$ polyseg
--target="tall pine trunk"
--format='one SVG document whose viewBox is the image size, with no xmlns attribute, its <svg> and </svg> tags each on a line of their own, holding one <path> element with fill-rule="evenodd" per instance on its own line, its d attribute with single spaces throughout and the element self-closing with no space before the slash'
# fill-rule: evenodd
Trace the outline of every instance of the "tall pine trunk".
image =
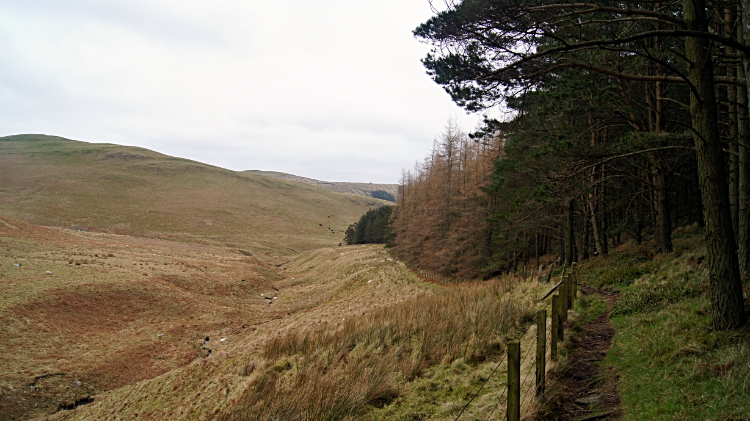
<svg viewBox="0 0 750 421">
<path fill-rule="evenodd" d="M 730 212 L 726 171 L 724 163 L 722 146 L 719 135 L 715 93 L 713 80 L 714 68 L 710 53 L 710 46 L 707 38 L 685 37 L 686 57 L 689 61 L 688 78 L 692 85 L 690 96 L 690 107 L 697 161 L 700 188 L 703 200 L 703 210 L 705 221 L 709 268 L 713 326 L 714 330 L 727 330 L 741 327 L 745 322 L 744 307 L 738 261 Z M 708 32 L 708 23 L 704 0 L 682 0 L 686 25 L 688 30 Z"/>
<path fill-rule="evenodd" d="M 729 151 L 730 149 L 729 164 L 729 193 L 730 209 L 733 228 L 735 235 L 735 241 L 739 241 L 738 233 L 739 191 L 738 126 L 737 93 L 738 89 L 734 86 L 728 85 L 727 90 L 728 117 L 729 121 L 728 128 L 728 135 L 730 140 Z M 727 7 L 724 11 L 724 26 L 725 34 L 728 38 L 733 36 L 735 19 L 735 9 Z M 734 64 L 726 67 L 727 76 L 731 79 L 736 79 L 738 75 L 737 68 Z M 727 47 L 726 54 L 730 56 L 735 55 L 735 49 Z"/>
<path fill-rule="evenodd" d="M 583 213 L 581 227 L 582 232 L 581 235 L 581 248 L 580 259 L 581 261 L 585 260 L 589 258 L 589 232 L 590 228 L 589 217 L 589 208 L 586 204 L 586 200 L 584 196 L 583 201 Z"/>
<path fill-rule="evenodd" d="M 655 216 L 655 235 L 657 251 L 662 253 L 669 252 L 673 250 L 671 235 L 671 223 L 667 198 L 667 192 L 666 179 L 661 162 L 656 152 L 653 151 L 649 153 L 649 157 L 651 164 L 651 173 L 654 191 L 653 193 Z"/>
<path fill-rule="evenodd" d="M 737 94 L 739 104 L 738 119 L 739 124 L 738 131 L 738 138 L 740 143 L 738 164 L 739 168 L 738 194 L 739 198 L 738 227 L 738 255 L 741 278 L 746 281 L 750 278 L 750 112 L 748 99 L 750 95 L 750 83 L 746 89 L 739 88 Z M 750 43 L 750 30 L 745 30 L 750 23 L 750 0 L 743 0 L 742 24 L 737 26 L 738 31 L 737 35 L 740 42 Z M 743 59 L 743 66 L 740 70 L 741 77 L 747 81 L 749 60 L 746 54 Z"/>
<path fill-rule="evenodd" d="M 566 229 L 565 237 L 566 243 L 566 262 L 569 266 L 576 259 L 575 254 L 574 227 L 574 199 L 570 198 L 567 202 Z"/>
</svg>

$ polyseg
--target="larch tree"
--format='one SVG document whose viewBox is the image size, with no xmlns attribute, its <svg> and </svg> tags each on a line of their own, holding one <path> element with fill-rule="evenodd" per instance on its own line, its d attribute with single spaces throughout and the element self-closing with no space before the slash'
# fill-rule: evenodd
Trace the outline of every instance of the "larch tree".
<svg viewBox="0 0 750 421">
<path fill-rule="evenodd" d="M 719 47 L 731 48 L 742 56 L 745 75 L 749 70 L 748 29 L 739 37 L 714 29 L 724 25 L 725 9 L 739 10 L 746 30 L 750 22 L 747 0 L 740 3 L 708 3 L 703 0 L 682 0 L 678 2 L 604 2 L 586 3 L 479 0 L 465 0 L 450 4 L 446 9 L 415 29 L 416 36 L 435 45 L 423 62 L 435 81 L 444 86 L 455 102 L 471 111 L 481 110 L 533 90 L 544 78 L 567 69 L 575 69 L 609 76 L 618 81 L 649 82 L 656 84 L 654 94 L 649 96 L 654 124 L 649 128 L 658 133 L 662 128 L 659 110 L 664 104 L 663 83 L 684 84 L 689 92 L 690 124 L 703 209 L 708 254 L 713 326 L 717 331 L 741 327 L 745 321 L 737 242 L 735 238 L 730 201 L 728 160 L 723 151 L 725 144 L 719 131 L 716 89 L 717 83 L 745 87 L 745 102 L 750 88 L 744 79 L 730 73 L 717 74 Z M 667 210 L 663 174 L 659 156 L 646 154 L 650 159 L 649 177 L 654 185 L 651 197 L 655 218 L 662 220 L 657 226 L 667 227 Z M 740 256 L 747 253 L 747 220 L 740 221 L 740 194 L 747 195 L 744 172 L 737 180 L 736 194 L 738 235 Z M 614 213 L 604 213 L 602 220 L 591 226 L 604 232 Z M 669 250 L 666 228 L 656 238 L 662 249 Z M 633 56 L 642 60 L 647 66 L 627 67 Z M 589 195 L 590 217 L 596 217 L 598 209 L 590 204 L 595 197 Z M 605 181 L 608 176 L 603 166 L 598 175 Z M 603 60 L 604 55 L 615 56 L 615 60 Z M 746 119 L 749 112 L 745 109 L 741 120 Z"/>
</svg>

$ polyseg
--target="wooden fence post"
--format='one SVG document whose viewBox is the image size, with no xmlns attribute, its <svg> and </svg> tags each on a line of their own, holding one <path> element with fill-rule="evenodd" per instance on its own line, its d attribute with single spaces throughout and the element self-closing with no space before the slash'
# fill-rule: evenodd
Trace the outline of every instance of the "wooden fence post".
<svg viewBox="0 0 750 421">
<path fill-rule="evenodd" d="M 559 309 L 560 305 L 559 300 L 559 295 L 556 294 L 552 296 L 551 323 L 551 356 L 552 360 L 556 360 L 557 356 L 558 330 L 559 330 L 558 326 L 560 323 Z"/>
<path fill-rule="evenodd" d="M 568 283 L 569 303 L 569 308 L 572 310 L 574 306 L 575 300 L 575 295 L 574 297 L 575 292 L 574 285 L 575 273 L 573 272 L 572 271 L 568 279 Z"/>
<path fill-rule="evenodd" d="M 507 415 L 508 421 L 520 421 L 520 342 L 516 340 L 508 342 L 508 392 Z"/>
<path fill-rule="evenodd" d="M 558 323 L 557 327 L 558 343 L 564 341 L 564 326 L 565 318 L 564 320 L 563 299 L 561 295 L 558 301 Z"/>
<path fill-rule="evenodd" d="M 539 310 L 537 314 L 537 343 L 536 366 L 536 394 L 538 397 L 543 395 L 545 388 L 546 362 L 546 322 L 547 314 L 546 310 Z"/>
</svg>

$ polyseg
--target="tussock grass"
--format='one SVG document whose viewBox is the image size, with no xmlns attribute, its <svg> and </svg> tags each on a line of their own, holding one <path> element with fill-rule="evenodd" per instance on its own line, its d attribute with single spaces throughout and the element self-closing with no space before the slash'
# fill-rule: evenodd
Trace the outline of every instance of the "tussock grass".
<svg viewBox="0 0 750 421">
<path fill-rule="evenodd" d="M 704 292 L 704 286 L 707 281 L 704 276 L 702 277 L 684 273 L 681 277 L 671 277 L 659 283 L 643 283 L 624 293 L 613 308 L 612 315 L 622 315 L 638 313 L 663 308 L 670 304 L 679 302 L 687 298 L 696 297 Z"/>
<path fill-rule="evenodd" d="M 648 254 L 638 254 L 622 255 L 618 254 L 612 256 L 607 259 L 596 259 L 592 262 L 586 265 L 586 270 L 581 273 L 583 281 L 595 288 L 613 288 L 624 287 L 632 284 L 636 280 L 645 274 L 650 273 L 653 269 L 653 265 Z"/>
<path fill-rule="evenodd" d="M 348 357 L 345 364 L 338 364 L 330 367 L 323 361 L 317 361 L 309 365 L 297 366 L 287 371 L 268 370 L 256 378 L 239 406 L 233 410 L 233 414 L 224 419 L 241 420 L 328 420 L 344 419 L 361 411 L 364 405 L 389 401 L 397 393 L 392 387 L 393 368 L 379 360 L 368 358 L 368 355 L 356 353 Z"/>
<path fill-rule="evenodd" d="M 324 420 L 349 419 L 370 410 L 387 405 L 405 391 L 406 385 L 437 365 L 460 371 L 502 353 L 505 348 L 505 338 L 517 336 L 523 324 L 532 318 L 529 306 L 509 294 L 509 283 L 496 280 L 441 289 L 375 312 L 369 315 L 349 318 L 341 325 L 327 325 L 304 332 L 292 332 L 275 337 L 267 342 L 263 352 L 262 368 L 256 369 L 252 387 L 248 388 L 240 406 L 225 417 L 231 420 Z"/>
<path fill-rule="evenodd" d="M 299 257 L 276 269 L 280 279 L 272 283 L 259 280 L 250 285 L 252 277 L 242 276 L 248 282 L 235 282 L 247 287 L 248 295 L 237 296 L 238 290 L 212 288 L 206 291 L 212 299 L 219 299 L 227 303 L 229 321 L 209 309 L 196 317 L 215 326 L 190 343 L 195 354 L 205 337 L 210 335 L 213 352 L 209 357 L 203 353 L 188 365 L 98 396 L 93 403 L 64 414 L 63 419 L 215 419 L 222 414 L 227 416 L 237 413 L 231 409 L 249 403 L 258 395 L 266 403 L 275 399 L 282 406 L 276 414 L 286 416 L 298 405 L 290 400 L 296 395 L 253 394 L 250 389 L 284 391 L 298 388 L 301 394 L 318 393 L 331 381 L 322 381 L 315 390 L 305 378 L 295 376 L 301 368 L 311 366 L 297 355 L 268 360 L 262 356 L 266 343 L 273 338 L 324 326 L 336 331 L 345 324 L 342 318 L 351 318 L 374 313 L 377 308 L 396 305 L 435 287 L 429 284 L 420 283 L 400 263 L 389 260 L 382 246 L 348 246 L 322 249 L 301 253 Z M 330 366 L 321 365 L 308 371 L 312 377 L 342 381 L 338 387 L 360 396 L 371 396 L 366 400 L 387 401 L 390 392 L 367 392 L 366 385 L 357 381 L 378 377 L 371 367 L 371 360 L 363 360 L 360 371 L 348 371 L 348 365 L 333 370 Z M 319 400 L 321 417 L 333 416 L 326 407 L 339 405 L 332 395 L 326 394 L 333 401 Z M 192 280 L 179 277 L 171 281 L 178 286 L 197 287 Z M 278 299 L 270 306 L 260 293 L 278 295 Z M 221 291 L 237 298 L 233 303 L 218 295 Z M 196 270 L 202 273 L 206 265 L 196 262 Z M 392 376 L 394 371 L 387 367 L 382 372 Z M 236 258 L 245 263 L 247 258 L 235 253 Z M 224 262 L 227 270 L 235 265 L 230 262 Z M 222 337 L 229 337 L 225 344 L 217 341 Z M 351 378 L 343 373 L 356 373 Z"/>
<path fill-rule="evenodd" d="M 5 339 L 0 345 L 0 419 L 32 418 L 50 414 L 62 408 L 71 407 L 80 399 L 158 376 L 200 360 L 199 347 L 205 337 L 234 339 L 251 334 L 255 325 L 276 317 L 259 293 L 271 290 L 262 274 L 264 265 L 230 249 L 118 235 L 40 227 L 0 215 L 0 333 Z"/>
<path fill-rule="evenodd" d="M 531 319 L 530 301 L 550 287 L 536 282 L 496 281 L 443 286 L 422 282 L 379 246 L 333 247 L 304 252 L 280 267 L 267 265 L 234 249 L 98 233 L 42 228 L 1 217 L 4 250 L 0 261 L 11 270 L 3 278 L 2 295 L 15 298 L 5 309 L 7 341 L 4 350 L 21 349 L 29 337 L 36 345 L 21 353 L 4 351 L 2 361 L 8 382 L 0 384 L 14 400 L 18 414 L 45 416 L 57 411 L 56 399 L 67 405 L 92 395 L 94 402 L 53 416 L 62 419 L 196 419 L 345 419 L 365 417 L 386 420 L 423 412 L 437 418 L 456 411 L 479 386 L 505 351 L 505 337 L 516 338 Z M 499 372 L 487 394 L 477 397 L 477 411 L 489 412 L 505 377 Z M 33 382 L 43 390 L 38 409 L 23 393 Z M 214 352 L 209 357 L 199 347 L 208 335 Z M 259 294 L 279 294 L 272 306 Z M 75 341 L 86 334 L 86 349 L 77 346 Z M 90 263 L 70 265 L 71 259 Z M 83 314 L 87 324 L 75 322 Z M 228 336 L 226 344 L 216 341 Z"/>
</svg>

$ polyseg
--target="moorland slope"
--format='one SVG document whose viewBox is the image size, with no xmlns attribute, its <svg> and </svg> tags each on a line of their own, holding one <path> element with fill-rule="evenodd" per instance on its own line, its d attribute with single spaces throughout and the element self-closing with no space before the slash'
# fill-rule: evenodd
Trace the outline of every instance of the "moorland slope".
<svg viewBox="0 0 750 421">
<path fill-rule="evenodd" d="M 0 311 L 2 342 L 0 346 L 0 419 L 76 416 L 78 410 L 121 405 L 118 398 L 142 387 L 165 387 L 164 378 L 192 383 L 198 390 L 223 385 L 222 379 L 237 373 L 226 364 L 244 362 L 261 346 L 270 332 L 334 320 L 346 313 L 385 305 L 398 298 L 383 296 L 393 288 L 389 282 L 378 283 L 383 288 L 367 288 L 368 299 L 354 309 L 340 298 L 364 287 L 362 278 L 377 279 L 381 270 L 396 270 L 388 279 L 402 278 L 403 269 L 390 262 L 381 269 L 372 261 L 383 251 L 369 247 L 358 252 L 338 247 L 345 227 L 371 208 L 387 202 L 365 197 L 334 193 L 310 185 L 232 171 L 139 148 L 108 144 L 93 144 L 45 135 L 20 135 L 0 138 Z M 187 419 L 222 407 L 221 402 L 194 401 L 189 387 L 176 388 L 169 398 L 181 402 Z M 136 417 L 145 405 L 125 404 L 128 408 L 115 411 L 114 417 Z M 158 404 L 169 412 L 179 408 L 162 400 Z M 401 292 L 415 289 L 407 282 Z"/>
<path fill-rule="evenodd" d="M 211 419 L 217 410 L 229 411 L 255 384 L 246 366 L 263 363 L 262 350 L 269 339 L 292 331 L 301 333 L 326 326 L 336 331 L 343 319 L 363 315 L 410 298 L 424 290 L 401 264 L 389 260 L 381 247 L 362 246 L 326 247 L 301 253 L 278 267 L 229 247 L 118 234 L 39 226 L 0 215 L 0 335 L 5 339 L 0 342 L 0 419 L 156 419 Z"/>
<path fill-rule="evenodd" d="M 386 202 L 362 196 L 338 194 L 306 184 L 228 170 L 190 160 L 168 156 L 147 149 L 109 144 L 96 144 L 43 135 L 18 135 L 0 138 L 0 214 L 38 225 L 87 228 L 99 232 L 131 234 L 183 241 L 196 241 L 248 250 L 255 254 L 282 257 L 313 248 L 335 245 L 342 241 L 344 229 L 370 208 Z"/>
<path fill-rule="evenodd" d="M 398 195 L 398 184 L 381 184 L 367 183 L 345 182 L 337 182 L 323 181 L 295 175 L 279 172 L 255 170 L 247 170 L 246 173 L 265 176 L 290 181 L 295 181 L 317 186 L 333 192 L 352 194 L 369 197 L 372 197 L 373 192 L 378 190 L 387 192 L 395 197 Z"/>
</svg>

